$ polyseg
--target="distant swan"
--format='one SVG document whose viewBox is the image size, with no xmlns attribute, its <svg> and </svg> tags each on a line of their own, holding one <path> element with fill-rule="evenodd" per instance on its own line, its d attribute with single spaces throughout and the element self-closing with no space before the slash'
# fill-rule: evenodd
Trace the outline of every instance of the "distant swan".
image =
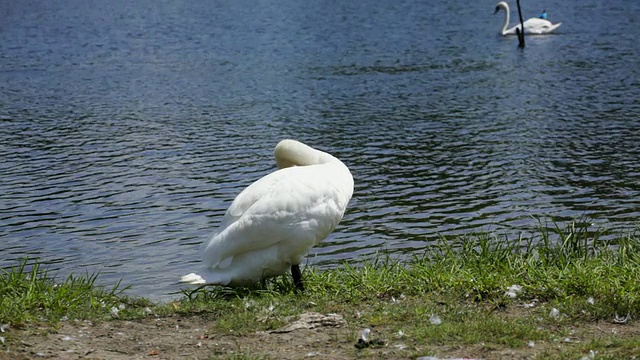
<svg viewBox="0 0 640 360">
<path fill-rule="evenodd" d="M 223 217 L 220 225 L 211 238 L 201 245 L 202 260 L 205 268 L 201 275 L 193 273 L 183 276 L 181 282 L 212 285 L 242 286 L 254 283 L 266 278 L 283 275 L 290 267 L 295 286 L 302 291 L 304 287 L 299 266 L 310 249 L 329 235 L 339 223 L 353 194 L 354 182 L 348 167 L 335 157 L 294 140 L 281 140 L 275 148 L 275 159 L 279 169 L 261 178 L 243 190 L 234 200 Z"/>
<path fill-rule="evenodd" d="M 525 34 L 547 34 L 559 27 L 562 23 L 553 24 L 549 21 L 544 19 L 538 18 L 530 18 L 524 22 Z M 502 8 L 505 12 L 505 21 L 501 33 L 502 36 L 509 35 L 516 35 L 516 28 L 520 28 L 520 24 L 508 29 L 507 28 L 509 24 L 510 20 L 510 11 L 509 7 L 507 3 L 501 0 L 496 6 L 494 14 L 498 12 Z"/>
</svg>

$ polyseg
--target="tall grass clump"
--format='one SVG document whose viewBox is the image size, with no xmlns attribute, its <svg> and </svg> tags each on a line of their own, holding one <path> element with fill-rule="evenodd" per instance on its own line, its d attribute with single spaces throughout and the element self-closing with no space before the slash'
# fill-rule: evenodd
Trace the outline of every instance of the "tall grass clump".
<svg viewBox="0 0 640 360">
<path fill-rule="evenodd" d="M 486 234 L 478 234 L 449 239 L 441 238 L 437 243 L 407 262 L 400 262 L 387 256 L 356 265 L 345 265 L 339 269 L 320 272 L 313 271 L 308 275 L 311 292 L 353 303 L 372 298 L 407 296 L 424 296 L 454 298 L 502 303 L 531 300 L 554 303 L 566 307 L 566 312 L 598 319 L 621 315 L 640 316 L 640 236 L 632 234 L 605 241 L 600 239 L 600 232 L 588 232 L 572 223 L 565 230 L 557 226 L 550 228 L 541 228 L 539 233 L 527 238 L 521 237 L 515 240 Z M 513 284 L 521 288 L 520 293 L 508 296 L 507 291 Z"/>
<path fill-rule="evenodd" d="M 97 275 L 76 276 L 71 275 L 61 282 L 56 282 L 54 277 L 37 262 L 28 265 L 28 259 L 24 259 L 20 264 L 7 270 L 0 268 L 0 323 L 23 324 L 27 322 L 45 321 L 54 323 L 61 320 L 78 318 L 87 319 L 94 319 L 109 316 L 114 312 L 112 308 L 120 309 L 125 307 L 122 302 L 128 299 L 120 294 L 125 289 L 119 289 L 119 283 L 109 290 L 100 287 L 95 284 Z"/>
</svg>

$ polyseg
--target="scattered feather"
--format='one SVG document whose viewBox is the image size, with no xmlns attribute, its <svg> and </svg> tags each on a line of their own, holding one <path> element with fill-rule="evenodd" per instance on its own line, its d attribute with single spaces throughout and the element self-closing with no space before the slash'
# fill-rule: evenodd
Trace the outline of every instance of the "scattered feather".
<svg viewBox="0 0 640 360">
<path fill-rule="evenodd" d="M 595 358 L 595 352 L 592 350 L 590 350 L 588 355 L 582 357 L 581 360 L 590 360 Z"/>
<path fill-rule="evenodd" d="M 518 295 L 522 290 L 523 289 L 522 286 L 513 284 L 515 285 L 508 286 L 506 293 L 505 291 L 505 295 L 511 298 L 516 298 Z"/>
<path fill-rule="evenodd" d="M 515 285 L 515 284 L 507 288 L 508 291 L 512 291 L 518 293 L 522 291 L 523 287 L 519 285 Z"/>
<path fill-rule="evenodd" d="M 371 331 L 369 328 L 366 328 L 361 331 L 361 339 L 364 341 L 368 341 L 368 337 Z"/>
<path fill-rule="evenodd" d="M 245 299 L 244 304 L 245 309 L 249 309 L 255 306 L 255 301 L 250 299 L 248 300 Z"/>
<path fill-rule="evenodd" d="M 433 325 L 440 325 L 442 322 L 441 318 L 437 315 L 431 315 L 429 319 L 430 323 Z"/>
<path fill-rule="evenodd" d="M 384 340 L 378 339 L 373 339 L 369 340 L 369 336 L 371 332 L 371 330 L 367 328 L 366 328 L 361 331 L 361 336 L 358 340 L 356 344 L 354 346 L 358 349 L 362 349 L 370 347 L 377 347 L 384 346 L 385 344 Z"/>
<path fill-rule="evenodd" d="M 595 301 L 593 297 L 589 297 L 586 301 L 588 304 L 593 305 L 594 305 Z"/>
<path fill-rule="evenodd" d="M 119 311 L 120 311 L 117 307 L 113 307 L 110 309 L 110 313 L 112 317 L 118 317 L 119 315 Z"/>
</svg>

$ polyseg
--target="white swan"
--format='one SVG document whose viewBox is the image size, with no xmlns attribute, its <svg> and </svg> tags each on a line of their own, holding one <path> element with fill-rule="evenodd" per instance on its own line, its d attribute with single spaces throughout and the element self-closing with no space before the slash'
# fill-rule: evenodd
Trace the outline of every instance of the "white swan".
<svg viewBox="0 0 640 360">
<path fill-rule="evenodd" d="M 539 18 L 530 18 L 523 23 L 525 31 L 525 34 L 547 34 L 553 31 L 563 23 L 554 24 L 547 20 Z M 501 31 L 501 35 L 516 35 L 516 28 L 520 28 L 521 25 L 519 24 L 511 28 L 507 29 L 510 21 L 510 11 L 509 7 L 507 3 L 502 1 L 497 3 L 494 14 L 498 12 L 502 8 L 505 12 L 505 21 L 503 27 Z"/>
<path fill-rule="evenodd" d="M 266 278 L 283 275 L 290 267 L 296 288 L 304 289 L 299 265 L 310 249 L 329 235 L 341 220 L 354 189 L 353 178 L 347 166 L 335 157 L 294 140 L 282 140 L 276 146 L 274 155 L 279 169 L 261 178 L 243 190 L 233 201 L 212 237 L 201 245 L 202 260 L 206 269 L 199 275 L 192 273 L 181 278 L 181 282 L 193 284 L 240 286 L 251 284 Z"/>
</svg>

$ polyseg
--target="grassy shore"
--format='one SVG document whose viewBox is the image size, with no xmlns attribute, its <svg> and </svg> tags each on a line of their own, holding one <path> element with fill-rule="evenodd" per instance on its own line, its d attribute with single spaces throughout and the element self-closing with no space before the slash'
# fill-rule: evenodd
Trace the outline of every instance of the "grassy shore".
<svg viewBox="0 0 640 360">
<path fill-rule="evenodd" d="M 362 329 L 371 328 L 371 337 L 382 340 L 362 349 L 353 348 L 352 356 L 365 358 L 376 353 L 376 348 L 394 346 L 402 357 L 456 354 L 451 349 L 474 349 L 481 354 L 494 354 L 491 350 L 520 349 L 534 358 L 579 359 L 590 354 L 596 358 L 629 358 L 640 355 L 640 339 L 635 333 L 625 336 L 609 327 L 630 327 L 640 314 L 640 235 L 619 236 L 615 241 L 601 241 L 596 234 L 571 228 L 543 233 L 531 238 L 512 241 L 483 234 L 443 241 L 404 263 L 385 256 L 358 266 L 346 265 L 326 272 L 305 268 L 306 291 L 302 294 L 296 293 L 289 277 L 282 277 L 252 289 L 207 289 L 191 293 L 185 290 L 182 300 L 166 304 L 153 304 L 146 300 L 124 296 L 118 285 L 108 289 L 95 286 L 96 275 L 70 276 L 62 282 L 52 278 L 36 264 L 27 269 L 26 262 L 0 274 L 0 323 L 19 329 L 42 323 L 53 328 L 66 319 L 88 319 L 93 321 L 140 320 L 147 317 L 204 316 L 211 320 L 209 333 L 230 334 L 239 337 L 280 328 L 302 313 L 311 312 L 341 314 L 350 329 L 347 340 L 355 345 Z M 211 358 L 265 358 L 263 354 L 236 354 Z M 17 340 L 7 330 L 0 347 L 11 347 Z"/>
</svg>

